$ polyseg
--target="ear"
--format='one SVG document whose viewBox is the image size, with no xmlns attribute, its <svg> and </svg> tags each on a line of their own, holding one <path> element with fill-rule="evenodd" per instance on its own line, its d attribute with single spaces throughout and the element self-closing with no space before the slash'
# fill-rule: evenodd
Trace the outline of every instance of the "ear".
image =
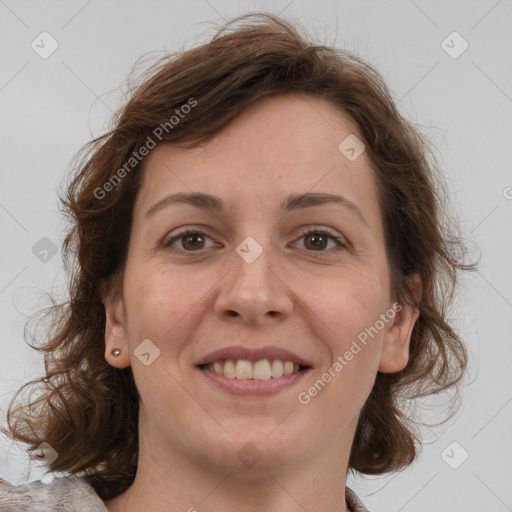
<svg viewBox="0 0 512 512">
<path fill-rule="evenodd" d="M 402 303 L 394 303 L 393 308 L 395 315 L 384 337 L 378 370 L 383 373 L 394 373 L 403 370 L 406 366 L 409 360 L 409 351 L 411 335 L 415 324 L 419 316 L 419 312 L 418 308 L 408 302 Z M 422 291 L 421 281 L 419 275 L 416 274 L 406 277 L 405 283 L 411 292 L 417 304 L 421 301 Z"/>
<path fill-rule="evenodd" d="M 105 323 L 105 359 L 110 365 L 119 368 L 124 368 L 130 366 L 129 349 L 123 300 L 121 297 L 114 297 L 107 295 L 101 299 L 105 307 L 106 322 Z M 116 349 L 120 350 L 120 354 L 115 357 L 111 352 Z"/>
</svg>

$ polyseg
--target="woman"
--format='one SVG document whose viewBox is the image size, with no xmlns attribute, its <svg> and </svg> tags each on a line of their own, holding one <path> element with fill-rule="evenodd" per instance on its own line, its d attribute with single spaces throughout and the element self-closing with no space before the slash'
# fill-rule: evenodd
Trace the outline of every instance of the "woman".
<svg viewBox="0 0 512 512">
<path fill-rule="evenodd" d="M 404 468 L 415 459 L 419 441 L 402 406 L 404 399 L 435 393 L 457 384 L 467 363 L 464 346 L 443 315 L 459 269 L 469 269 L 457 260 L 441 208 L 434 167 L 421 135 L 399 114 L 379 74 L 349 53 L 309 43 L 289 24 L 273 16 L 249 16 L 219 32 L 208 44 L 163 60 L 118 113 L 111 131 L 93 142 L 63 200 L 73 224 L 64 242 L 64 252 L 77 258 L 70 277 L 70 302 L 56 307 L 53 328 L 45 347 L 48 376 L 38 382 L 42 389 L 27 405 L 16 399 L 8 412 L 10 434 L 47 458 L 51 470 L 73 475 L 15 488 L 2 483 L 1 510 L 192 511 L 365 511 L 364 505 L 344 483 L 349 470 L 376 475 Z"/>
</svg>

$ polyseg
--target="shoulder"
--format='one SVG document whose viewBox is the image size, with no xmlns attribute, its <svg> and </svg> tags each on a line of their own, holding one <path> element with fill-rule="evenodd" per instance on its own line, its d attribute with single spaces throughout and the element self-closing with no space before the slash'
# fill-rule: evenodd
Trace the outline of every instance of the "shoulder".
<svg viewBox="0 0 512 512">
<path fill-rule="evenodd" d="M 15 486 L 0 478 L 0 512 L 21 512 L 37 510 L 39 512 L 108 512 L 103 502 L 91 487 L 82 479 L 75 476 L 54 478 L 49 484 L 38 481 Z"/>
<path fill-rule="evenodd" d="M 346 486 L 346 494 L 345 492 L 347 504 L 351 512 L 370 512 L 364 505 L 353 491 Z"/>
</svg>

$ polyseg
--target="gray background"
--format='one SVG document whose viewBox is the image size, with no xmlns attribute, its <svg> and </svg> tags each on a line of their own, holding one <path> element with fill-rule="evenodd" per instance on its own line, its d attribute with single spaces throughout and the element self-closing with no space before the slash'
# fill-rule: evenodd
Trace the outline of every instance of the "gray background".
<svg viewBox="0 0 512 512">
<path fill-rule="evenodd" d="M 511 249 L 512 175 L 511 171 L 512 79 L 512 1 L 324 1 L 243 1 L 199 0 L 171 2 L 29 1 L 0 0 L 0 41 L 2 49 L 0 71 L 1 146 L 0 157 L 0 218 L 2 239 L 0 285 L 1 352 L 0 371 L 1 413 L 15 388 L 40 372 L 41 358 L 23 342 L 23 327 L 27 316 L 45 302 L 45 293 L 61 294 L 66 291 L 60 252 L 64 223 L 58 215 L 56 191 L 67 172 L 71 158 L 82 145 L 103 131 L 109 117 L 122 102 L 122 86 L 137 59 L 150 52 L 188 48 L 206 39 L 217 22 L 249 11 L 266 10 L 302 22 L 317 40 L 356 51 L 381 71 L 401 109 L 431 139 L 448 181 L 451 200 L 476 251 L 482 253 L 480 271 L 464 279 L 464 288 L 451 314 L 469 347 L 471 362 L 460 411 L 448 425 L 424 430 L 425 444 L 418 460 L 402 473 L 374 478 L 349 477 L 349 482 L 370 509 L 379 512 L 404 511 L 499 512 L 512 510 L 512 401 L 511 342 L 512 294 Z M 4 438 L 0 444 L 0 474 L 14 483 L 37 478 L 42 472 Z M 42 53 L 52 45 L 43 30 L 58 42 L 58 49 L 45 60 L 31 47 L 32 40 Z M 457 36 L 447 37 L 455 31 L 470 45 L 465 52 L 455 58 L 465 43 Z M 466 451 L 469 457 L 460 465 Z"/>
</svg>

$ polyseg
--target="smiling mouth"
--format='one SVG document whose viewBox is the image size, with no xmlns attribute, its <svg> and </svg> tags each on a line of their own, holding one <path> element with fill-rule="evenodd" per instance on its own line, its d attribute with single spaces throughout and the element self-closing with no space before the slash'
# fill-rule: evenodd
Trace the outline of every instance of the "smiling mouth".
<svg viewBox="0 0 512 512">
<path fill-rule="evenodd" d="M 213 362 L 199 365 L 198 368 L 204 371 L 208 371 L 230 379 L 249 380 L 255 380 L 264 381 L 278 378 L 289 375 L 295 374 L 310 368 L 309 366 L 303 366 L 291 361 L 276 359 L 264 359 L 256 361 L 252 361 L 241 359 L 224 359 Z"/>
</svg>

